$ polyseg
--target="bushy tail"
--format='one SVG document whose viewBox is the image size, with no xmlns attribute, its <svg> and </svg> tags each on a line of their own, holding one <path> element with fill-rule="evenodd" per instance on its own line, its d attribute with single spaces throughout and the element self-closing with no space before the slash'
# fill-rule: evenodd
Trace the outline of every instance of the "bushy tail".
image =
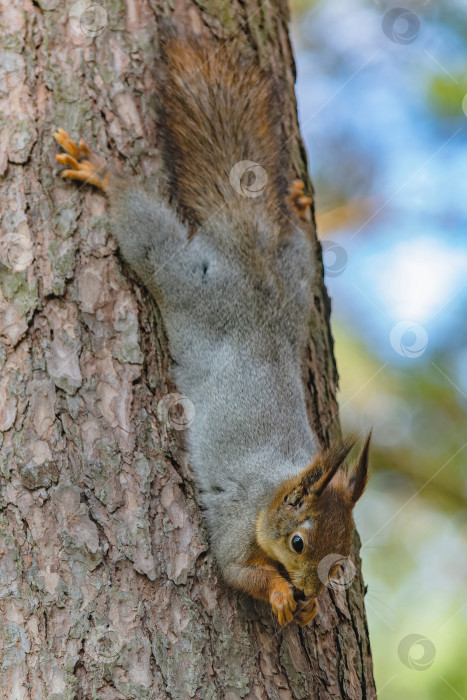
<svg viewBox="0 0 467 700">
<path fill-rule="evenodd" d="M 217 45 L 203 46 L 195 39 L 182 40 L 168 33 L 161 38 L 162 63 L 160 76 L 162 149 L 170 174 L 171 190 L 184 217 L 195 226 L 202 224 L 222 210 L 234 223 L 251 215 L 252 208 L 263 208 L 266 215 L 280 219 L 284 209 L 289 179 L 287 172 L 281 121 L 283 117 L 280 83 L 244 54 L 246 48 L 235 45 Z"/>
</svg>

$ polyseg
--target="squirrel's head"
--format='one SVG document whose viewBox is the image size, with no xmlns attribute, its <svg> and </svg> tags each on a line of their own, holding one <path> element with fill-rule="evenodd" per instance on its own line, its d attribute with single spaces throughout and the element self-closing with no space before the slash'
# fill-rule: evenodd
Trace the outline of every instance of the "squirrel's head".
<svg viewBox="0 0 467 700">
<path fill-rule="evenodd" d="M 288 480 L 278 488 L 268 508 L 261 511 L 256 522 L 256 533 L 258 543 L 268 557 L 280 563 L 285 569 L 295 587 L 303 592 L 307 598 L 316 597 L 322 592 L 328 580 L 335 576 L 339 565 L 331 566 L 327 572 L 320 564 L 327 555 L 337 554 L 344 558 L 349 556 L 354 526 L 352 512 L 353 508 L 365 489 L 368 479 L 370 432 L 352 470 L 349 475 L 341 468 L 355 441 L 353 437 L 332 446 L 329 450 L 318 455 L 310 465 L 295 477 Z"/>
</svg>

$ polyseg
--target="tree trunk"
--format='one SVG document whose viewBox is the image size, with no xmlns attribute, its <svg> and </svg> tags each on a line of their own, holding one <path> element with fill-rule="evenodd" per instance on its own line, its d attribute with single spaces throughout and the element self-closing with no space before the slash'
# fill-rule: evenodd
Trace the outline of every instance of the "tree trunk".
<svg viewBox="0 0 467 700">
<path fill-rule="evenodd" d="M 2 340 L 0 392 L 1 467 L 0 524 L 1 697 L 13 700 L 165 698 L 236 699 L 375 698 L 361 574 L 348 589 L 326 591 L 319 599 L 319 614 L 307 630 L 292 624 L 281 630 L 266 606 L 226 589 L 219 580 L 200 513 L 179 427 L 167 414 L 167 395 L 176 391 L 167 379 L 170 357 L 157 309 L 117 256 L 109 229 L 104 196 L 88 187 L 61 182 L 51 133 L 61 126 L 74 138 L 85 136 L 99 152 L 125 159 L 139 175 L 156 180 L 162 166 L 155 131 L 155 63 L 158 21 L 170 12 L 197 34 L 225 39 L 236 35 L 287 81 L 289 110 L 284 115 L 284 137 L 296 175 L 309 184 L 305 155 L 298 131 L 294 89 L 294 63 L 288 34 L 286 1 L 139 0 L 65 3 L 60 0 L 0 0 L 0 171 L 3 177 L 1 197 L 0 335 Z M 314 292 L 314 314 L 305 376 L 311 425 L 324 446 L 339 432 L 336 397 L 337 378 L 329 322 L 329 302 L 323 280 L 319 245 L 318 275 Z M 352 556 L 360 572 L 357 535 Z"/>
</svg>

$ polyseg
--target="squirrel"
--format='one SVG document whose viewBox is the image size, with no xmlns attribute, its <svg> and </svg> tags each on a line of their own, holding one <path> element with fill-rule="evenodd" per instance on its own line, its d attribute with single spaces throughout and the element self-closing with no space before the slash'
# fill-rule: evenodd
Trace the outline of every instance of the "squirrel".
<svg viewBox="0 0 467 700">
<path fill-rule="evenodd" d="M 330 552 L 348 557 L 354 528 L 352 510 L 367 484 L 370 436 L 366 440 L 350 475 L 343 465 L 356 439 L 338 441 L 325 451 L 320 450 L 307 416 L 302 367 L 311 319 L 315 245 L 304 224 L 310 213 L 311 198 L 306 195 L 303 182 L 286 177 L 288 167 L 281 144 L 282 91 L 279 81 L 236 46 L 203 48 L 197 40 L 188 41 L 172 34 L 161 38 L 160 123 L 163 156 L 169 173 L 172 202 L 165 194 L 148 193 L 97 157 L 81 138 L 77 145 L 62 128 L 53 135 L 66 152 L 56 155 L 65 178 L 92 184 L 108 194 L 112 226 L 122 257 L 158 302 L 168 337 L 175 385 L 194 404 L 194 417 L 187 434 L 187 447 L 217 564 L 227 584 L 258 599 L 268 601 L 281 627 L 293 621 L 306 626 L 317 613 L 316 599 L 336 570 L 336 565 L 323 577 L 318 565 Z"/>
</svg>

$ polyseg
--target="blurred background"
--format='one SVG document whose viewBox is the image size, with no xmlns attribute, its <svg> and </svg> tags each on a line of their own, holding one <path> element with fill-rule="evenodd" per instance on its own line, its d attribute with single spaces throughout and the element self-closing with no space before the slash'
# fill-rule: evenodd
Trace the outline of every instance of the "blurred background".
<svg viewBox="0 0 467 700">
<path fill-rule="evenodd" d="M 333 305 L 332 321 L 340 380 L 341 417 L 344 431 L 374 429 L 373 475 L 366 497 L 358 505 L 356 519 L 361 539 L 367 610 L 379 698 L 445 699 L 467 698 L 467 472 L 467 75 L 465 61 L 467 46 L 467 15 L 464 2 L 437 3 L 433 0 L 405 4 L 403 8 L 371 0 L 293 0 L 292 5 L 292 32 L 298 68 L 297 96 L 302 133 L 306 143 L 315 191 L 319 236 L 323 244 L 326 281 Z"/>
</svg>

